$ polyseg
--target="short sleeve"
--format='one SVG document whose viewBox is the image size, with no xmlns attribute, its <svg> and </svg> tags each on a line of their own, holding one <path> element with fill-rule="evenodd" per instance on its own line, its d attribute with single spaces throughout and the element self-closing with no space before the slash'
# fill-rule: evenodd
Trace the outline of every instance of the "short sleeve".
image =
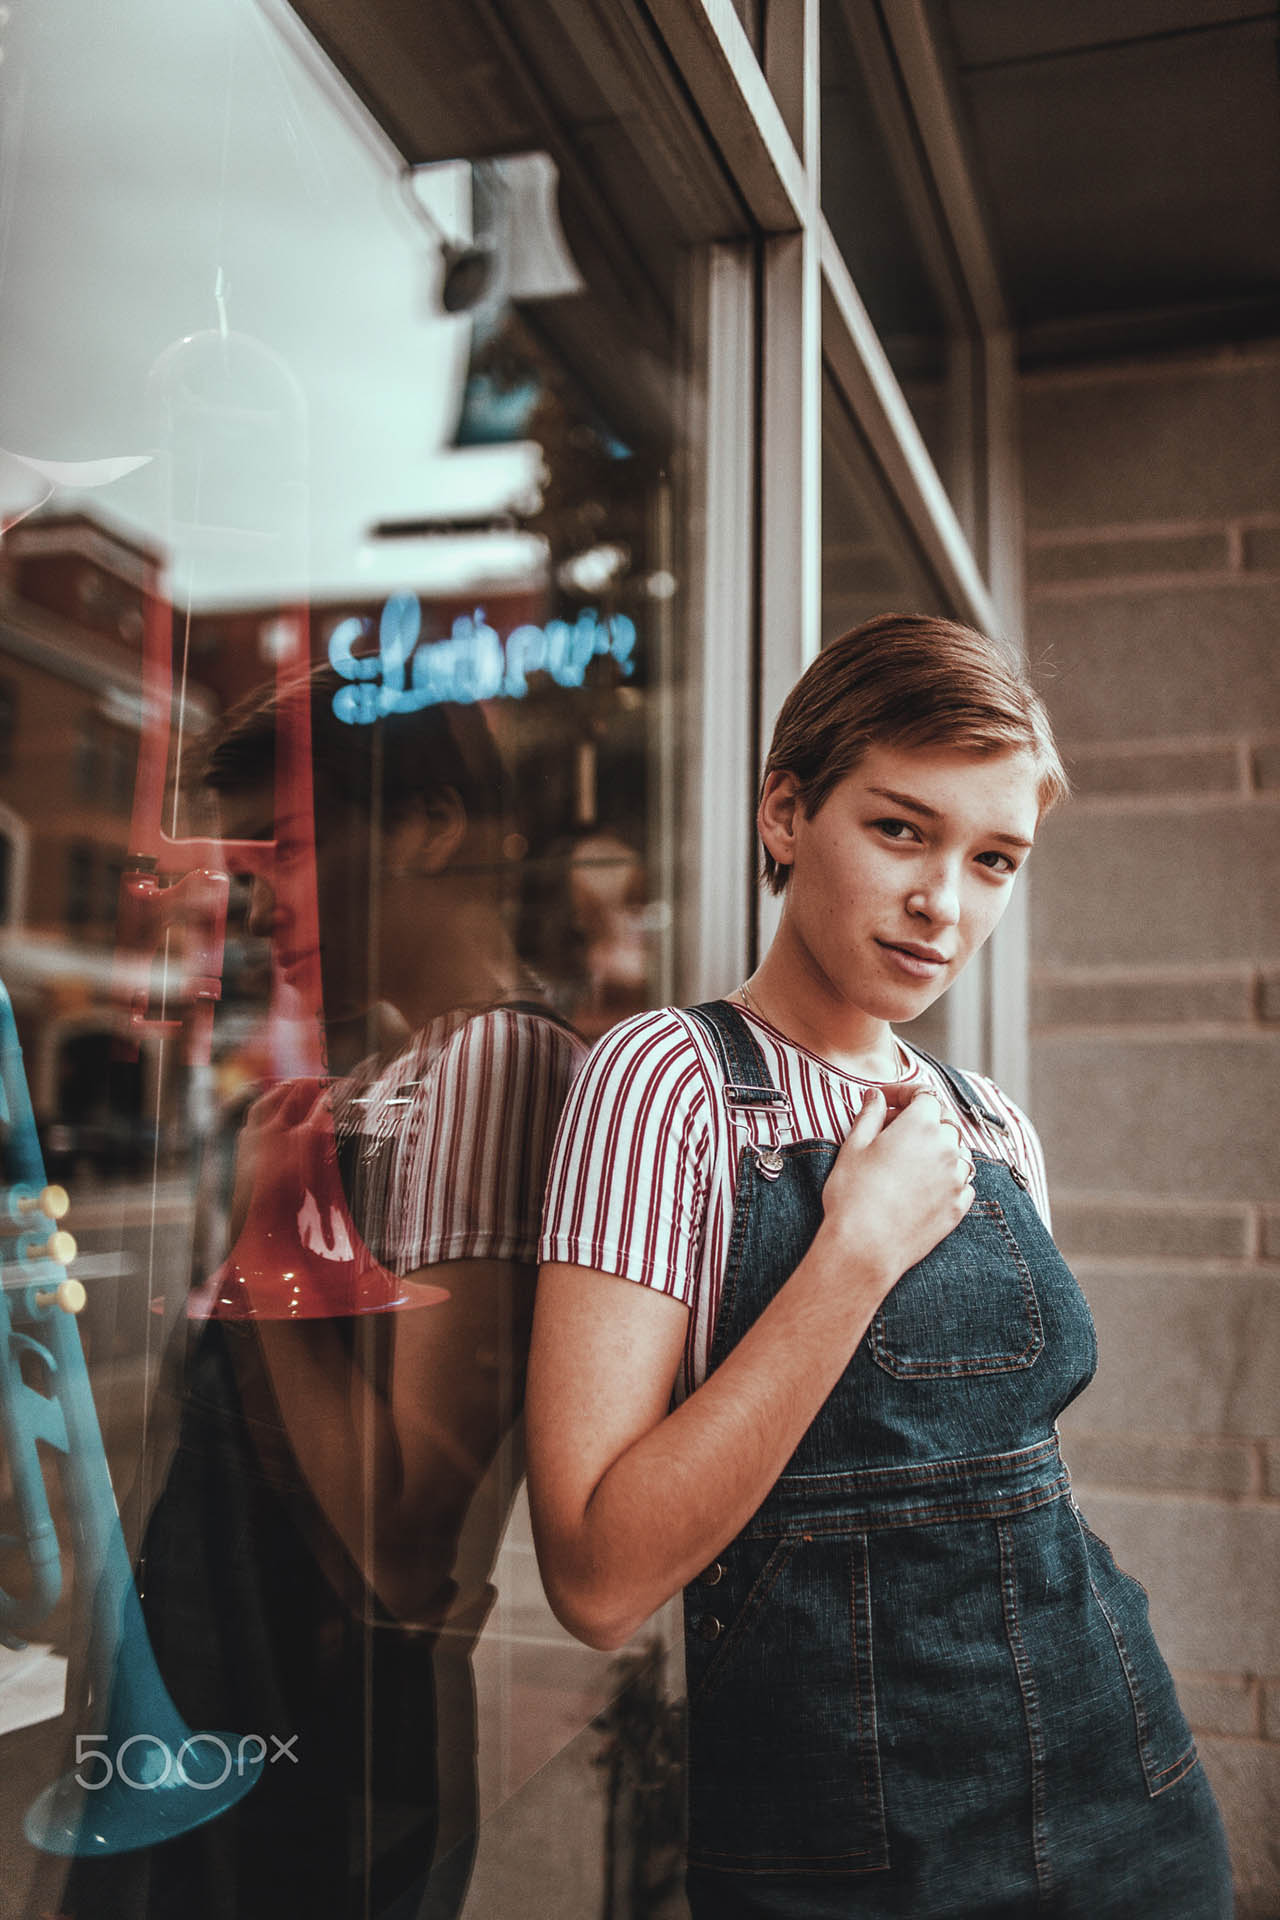
<svg viewBox="0 0 1280 1920">
<path fill-rule="evenodd" d="M 468 1021 L 449 1037 L 419 1088 L 392 1181 L 391 1217 L 396 1223 L 395 1265 L 403 1273 L 453 1260 L 488 1258 L 535 1261 L 542 1198 L 556 1125 L 584 1049 L 576 1037 L 550 1018 L 511 1009 L 498 1009 Z"/>
<path fill-rule="evenodd" d="M 1005 1155 L 1026 1179 L 1028 1192 L 1047 1229 L 1051 1229 L 1051 1214 L 1043 1150 L 1036 1130 L 1027 1115 L 988 1078 L 975 1074 L 967 1074 L 982 1098 L 1006 1122 Z"/>
<path fill-rule="evenodd" d="M 706 1064 L 686 1021 L 672 1009 L 627 1020 L 599 1041 L 574 1085 L 562 1117 L 552 1159 L 540 1252 L 543 1260 L 575 1264 L 645 1284 L 690 1304 L 694 1293 L 705 1215 L 713 1144 Z"/>
</svg>

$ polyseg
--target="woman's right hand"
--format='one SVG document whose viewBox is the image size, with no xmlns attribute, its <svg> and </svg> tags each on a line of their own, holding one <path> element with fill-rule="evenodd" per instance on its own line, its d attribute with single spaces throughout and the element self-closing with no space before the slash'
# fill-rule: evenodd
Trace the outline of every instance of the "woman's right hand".
<svg viewBox="0 0 1280 1920">
<path fill-rule="evenodd" d="M 888 1126 L 886 1101 L 879 1089 L 870 1090 L 824 1186 L 824 1235 L 837 1241 L 881 1278 L 885 1292 L 955 1228 L 974 1200 L 972 1159 L 960 1136 L 959 1129 L 934 1091 L 920 1091 Z"/>
</svg>

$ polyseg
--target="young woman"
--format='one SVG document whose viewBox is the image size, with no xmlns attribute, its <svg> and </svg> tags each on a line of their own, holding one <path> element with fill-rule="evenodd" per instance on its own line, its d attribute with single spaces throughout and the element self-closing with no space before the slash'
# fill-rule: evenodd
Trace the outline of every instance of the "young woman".
<svg viewBox="0 0 1280 1920">
<path fill-rule="evenodd" d="M 996 645 L 950 622 L 890 615 L 845 635 L 809 668 L 780 713 L 757 813 L 767 882 L 784 900 L 778 933 L 756 973 L 723 1001 L 631 1019 L 598 1044 L 566 1105 L 549 1183 L 528 1398 L 530 1484 L 540 1559 L 551 1602 L 570 1629 L 599 1648 L 619 1646 L 659 1604 L 684 1588 L 690 1725 L 689 1899 L 696 1919 L 1073 1915 L 1081 1920 L 1221 1920 L 1232 1908 L 1222 1825 L 1147 1620 L 1145 1595 L 1083 1522 L 1058 1450 L 1055 1419 L 1092 1376 L 1096 1347 L 1087 1305 L 1050 1238 L 1040 1150 L 1028 1121 L 989 1081 L 941 1066 L 894 1035 L 950 985 L 1005 911 L 1043 814 L 1067 785 L 1039 700 Z"/>
</svg>

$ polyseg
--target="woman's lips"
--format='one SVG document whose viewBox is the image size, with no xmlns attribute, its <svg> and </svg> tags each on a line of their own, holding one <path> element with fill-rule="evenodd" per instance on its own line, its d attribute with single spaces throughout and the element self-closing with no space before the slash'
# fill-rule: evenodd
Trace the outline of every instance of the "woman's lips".
<svg viewBox="0 0 1280 1920">
<path fill-rule="evenodd" d="M 916 951 L 878 939 L 876 943 L 900 970 L 913 979 L 935 979 L 950 963 L 949 959 Z"/>
</svg>

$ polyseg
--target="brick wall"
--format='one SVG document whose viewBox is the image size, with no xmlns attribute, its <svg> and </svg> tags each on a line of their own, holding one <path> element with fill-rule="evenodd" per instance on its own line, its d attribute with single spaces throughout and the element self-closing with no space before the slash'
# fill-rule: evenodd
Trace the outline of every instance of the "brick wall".
<svg viewBox="0 0 1280 1920">
<path fill-rule="evenodd" d="M 1033 868 L 1032 1097 L 1048 1156 L 1059 1237 L 1082 1280 L 1097 1319 L 1102 1357 L 1095 1385 L 1062 1422 L 1067 1454 L 1088 1517 L 1151 1591 L 1153 1618 L 1226 1813 L 1243 1920 L 1276 1920 L 1280 1905 L 1280 967 L 1280 343 L 1201 356 L 1034 373 L 1023 383 L 1031 653 L 1069 759 L 1077 798 L 1046 826 Z"/>
</svg>

